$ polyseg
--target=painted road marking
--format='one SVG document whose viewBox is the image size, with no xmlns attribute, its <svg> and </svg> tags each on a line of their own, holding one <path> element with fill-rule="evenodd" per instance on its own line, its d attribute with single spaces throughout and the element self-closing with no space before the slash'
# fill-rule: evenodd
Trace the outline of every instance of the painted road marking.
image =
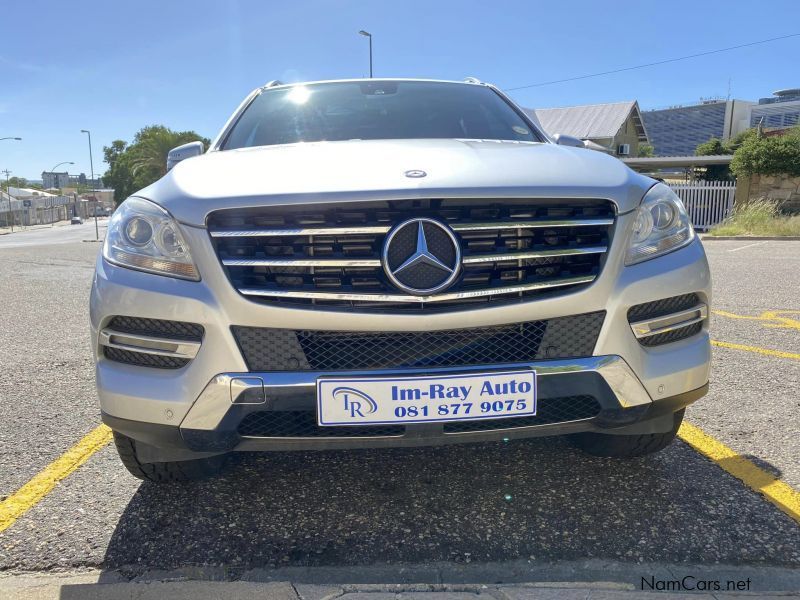
<svg viewBox="0 0 800 600">
<path fill-rule="evenodd" d="M 800 493 L 722 443 L 708 435 L 696 426 L 683 422 L 677 436 L 699 453 L 711 460 L 727 472 L 743 482 L 747 486 L 762 495 L 797 522 L 800 523 Z"/>
<path fill-rule="evenodd" d="M 763 241 L 759 242 L 753 243 L 747 245 L 732 249 L 726 251 L 729 252 L 733 252 L 737 251 L 751 247 L 758 246 L 767 243 L 767 241 Z"/>
<path fill-rule="evenodd" d="M 87 434 L 71 448 L 46 467 L 18 490 L 0 503 L 0 533 L 11 526 L 14 522 L 51 492 L 58 482 L 64 479 L 84 463 L 98 450 L 105 446 L 112 438 L 112 430 L 105 425 L 100 425 Z"/>
<path fill-rule="evenodd" d="M 37 504 L 53 490 L 57 483 L 72 473 L 112 439 L 111 429 L 104 425 L 100 425 L 90 432 L 59 458 L 54 461 L 16 492 L 0 503 L 0 533 L 8 528 L 20 517 Z M 700 453 L 717 463 L 725 470 L 741 480 L 749 487 L 759 492 L 800 523 L 800 493 L 761 469 L 720 442 L 709 436 L 696 427 L 684 422 L 678 436 Z M 732 349 L 742 350 L 787 359 L 800 360 L 800 354 L 791 353 L 713 340 L 712 345 Z"/>
<path fill-rule="evenodd" d="M 746 351 L 781 358 L 795 360 L 800 360 L 800 354 L 774 350 L 758 347 L 713 340 L 712 339 L 711 344 L 718 347 Z"/>
<path fill-rule="evenodd" d="M 720 310 L 712 310 L 712 313 L 719 316 L 735 319 L 761 321 L 765 322 L 765 327 L 774 328 L 800 329 L 800 311 L 794 310 L 774 310 L 762 312 L 759 316 L 740 315 L 738 314 Z M 794 318 L 787 315 L 797 315 L 799 318 Z"/>
</svg>

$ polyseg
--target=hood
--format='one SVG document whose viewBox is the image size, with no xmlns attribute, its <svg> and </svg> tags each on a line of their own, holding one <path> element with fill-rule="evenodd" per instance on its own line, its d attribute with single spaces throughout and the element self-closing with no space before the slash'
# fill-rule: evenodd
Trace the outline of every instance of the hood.
<svg viewBox="0 0 800 600">
<path fill-rule="evenodd" d="M 507 196 L 555 198 L 606 198 L 616 202 L 620 213 L 628 212 L 637 206 L 653 181 L 632 171 L 618 159 L 596 152 L 553 144 L 474 140 L 431 139 L 427 140 L 382 140 L 303 143 L 212 152 L 181 162 L 164 177 L 136 194 L 160 204 L 182 222 L 190 225 L 204 226 L 208 213 L 217 209 L 277 204 L 448 197 L 473 198 Z M 405 173 L 411 170 L 425 171 L 425 177 L 407 177 Z"/>
</svg>

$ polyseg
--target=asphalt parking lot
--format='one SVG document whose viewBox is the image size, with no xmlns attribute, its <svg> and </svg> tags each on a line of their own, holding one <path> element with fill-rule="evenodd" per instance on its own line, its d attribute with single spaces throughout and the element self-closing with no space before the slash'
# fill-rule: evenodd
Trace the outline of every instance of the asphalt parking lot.
<svg viewBox="0 0 800 600">
<path fill-rule="evenodd" d="M 800 523 L 681 440 L 655 456 L 620 462 L 583 455 L 560 438 L 430 449 L 332 452 L 237 456 L 222 478 L 170 487 L 142 483 L 127 474 L 107 444 L 0 534 L 0 571 L 49 571 L 93 568 L 130 579 L 147 572 L 209 566 L 222 578 L 236 578 L 251 569 L 342 567 L 357 565 L 479 565 L 503 563 L 532 566 L 591 559 L 629 565 L 633 573 L 652 563 L 800 568 Z M 53 245 L 41 234 L 37 244 L 10 244 L 11 235 L 0 237 L 0 500 L 6 499 L 99 424 L 87 327 L 87 300 L 97 243 L 70 240 Z M 714 277 L 713 336 L 715 340 L 711 392 L 687 411 L 687 421 L 795 490 L 800 490 L 800 242 L 709 241 L 706 246 Z"/>
</svg>

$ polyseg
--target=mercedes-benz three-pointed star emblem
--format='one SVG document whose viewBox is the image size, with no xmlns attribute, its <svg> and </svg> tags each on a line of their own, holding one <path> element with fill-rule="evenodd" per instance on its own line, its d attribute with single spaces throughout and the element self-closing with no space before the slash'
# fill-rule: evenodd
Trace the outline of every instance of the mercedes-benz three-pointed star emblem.
<svg viewBox="0 0 800 600">
<path fill-rule="evenodd" d="M 411 294 L 423 296 L 443 290 L 452 284 L 458 275 L 461 260 L 459 243 L 451 229 L 446 225 L 433 219 L 420 217 L 408 220 L 400 224 L 390 232 L 384 245 L 383 256 L 384 268 L 390 280 L 399 288 Z"/>
</svg>

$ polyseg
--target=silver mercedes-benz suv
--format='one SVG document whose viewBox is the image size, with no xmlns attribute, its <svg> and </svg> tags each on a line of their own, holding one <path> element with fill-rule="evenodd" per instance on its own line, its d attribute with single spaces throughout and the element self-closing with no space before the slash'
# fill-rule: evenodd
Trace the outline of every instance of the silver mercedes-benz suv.
<svg viewBox="0 0 800 600">
<path fill-rule="evenodd" d="M 273 81 L 247 97 L 206 152 L 199 141 L 171 151 L 168 175 L 127 199 L 114 213 L 96 269 L 91 298 L 92 337 L 103 422 L 112 428 L 122 462 L 135 476 L 161 482 L 216 473 L 230 452 L 432 445 L 566 434 L 592 455 L 634 457 L 664 448 L 674 438 L 686 406 L 707 392 L 710 356 L 707 318 L 711 291 L 707 260 L 681 202 L 670 188 L 567 136 L 549 137 L 497 88 L 474 80 L 462 82 L 368 79 L 285 85 Z"/>
</svg>

